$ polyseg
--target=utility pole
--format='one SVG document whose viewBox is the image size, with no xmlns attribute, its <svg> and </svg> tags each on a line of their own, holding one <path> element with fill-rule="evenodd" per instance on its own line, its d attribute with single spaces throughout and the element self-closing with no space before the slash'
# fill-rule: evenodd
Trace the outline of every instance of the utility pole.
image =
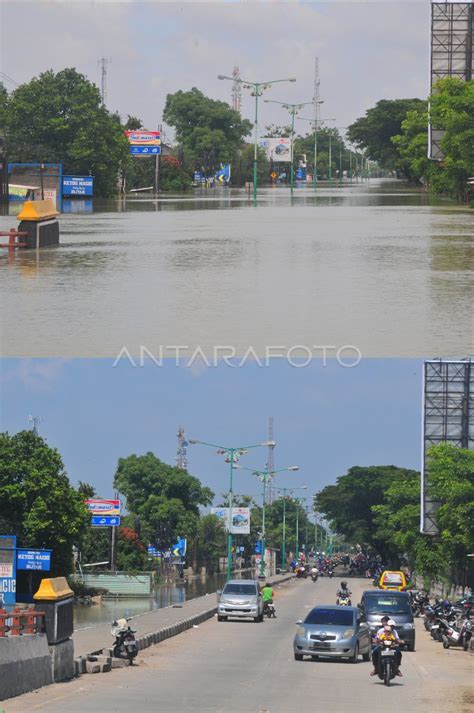
<svg viewBox="0 0 474 713">
<path fill-rule="evenodd" d="M 159 197 L 158 196 L 159 190 L 160 172 L 161 158 L 161 153 L 155 155 L 155 169 L 154 188 L 155 198 Z M 162 125 L 158 123 L 158 131 L 160 131 L 160 149 L 162 150 L 163 145 L 162 132 Z"/>
<path fill-rule="evenodd" d="M 267 464 L 266 471 L 270 474 L 270 478 L 274 471 L 274 446 L 268 446 L 268 453 Z M 268 432 L 268 438 L 269 442 L 274 442 L 273 417 L 271 416 L 269 417 Z M 273 500 L 273 490 L 270 479 L 269 486 L 267 490 L 267 503 L 271 504 Z"/>
<path fill-rule="evenodd" d="M 187 449 L 188 444 L 184 428 L 180 426 L 177 433 L 178 441 L 178 445 L 177 454 L 175 459 L 177 467 L 186 470 L 188 466 Z"/>
<path fill-rule="evenodd" d="M 111 58 L 101 57 L 98 61 L 99 66 L 101 66 L 101 94 L 102 104 L 105 108 L 107 99 L 107 65 L 111 63 Z"/>
</svg>

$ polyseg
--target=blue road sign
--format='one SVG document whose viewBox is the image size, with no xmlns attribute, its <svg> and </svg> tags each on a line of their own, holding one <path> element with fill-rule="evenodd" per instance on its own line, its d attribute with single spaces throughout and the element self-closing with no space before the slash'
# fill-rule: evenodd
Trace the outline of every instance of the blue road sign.
<svg viewBox="0 0 474 713">
<path fill-rule="evenodd" d="M 150 146 L 130 145 L 130 155 L 157 155 L 161 154 L 161 146 Z"/>
<path fill-rule="evenodd" d="M 91 524 L 94 526 L 120 526 L 120 516 L 92 516 Z"/>
<path fill-rule="evenodd" d="M 34 550 L 18 548 L 17 551 L 17 570 L 34 570 L 49 571 L 51 563 L 51 550 L 40 549 Z"/>
<path fill-rule="evenodd" d="M 16 536 L 10 535 L 0 536 L 0 608 L 4 605 L 14 605 L 16 601 Z"/>
<path fill-rule="evenodd" d="M 93 188 L 94 176 L 75 176 L 65 175 L 63 178 L 63 195 L 66 196 L 70 195 L 89 196 L 93 196 Z"/>
</svg>

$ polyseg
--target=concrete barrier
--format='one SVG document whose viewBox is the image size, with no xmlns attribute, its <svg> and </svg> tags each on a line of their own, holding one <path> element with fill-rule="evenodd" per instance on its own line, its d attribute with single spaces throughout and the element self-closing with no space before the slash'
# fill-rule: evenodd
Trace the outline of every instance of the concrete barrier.
<svg viewBox="0 0 474 713">
<path fill-rule="evenodd" d="M 0 700 L 4 700 L 42 687 L 53 683 L 53 675 L 51 658 L 48 648 L 47 638 L 45 634 L 17 636 L 0 638 Z"/>
</svg>

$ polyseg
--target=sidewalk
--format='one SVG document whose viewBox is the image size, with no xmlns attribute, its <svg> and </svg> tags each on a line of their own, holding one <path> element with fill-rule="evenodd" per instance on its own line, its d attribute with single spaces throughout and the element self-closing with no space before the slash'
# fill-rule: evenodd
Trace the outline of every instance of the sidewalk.
<svg viewBox="0 0 474 713">
<path fill-rule="evenodd" d="M 131 625 L 137 632 L 136 636 L 141 649 L 152 644 L 175 635 L 215 615 L 217 608 L 217 599 L 215 593 L 189 600 L 181 605 L 175 605 L 132 617 Z M 105 648 L 110 648 L 114 642 L 110 632 L 112 622 L 91 628 L 76 630 L 73 635 L 75 657 L 86 656 L 93 653 L 100 652 Z M 292 573 L 285 573 L 267 579 L 273 585 L 277 585 L 295 577 Z"/>
</svg>

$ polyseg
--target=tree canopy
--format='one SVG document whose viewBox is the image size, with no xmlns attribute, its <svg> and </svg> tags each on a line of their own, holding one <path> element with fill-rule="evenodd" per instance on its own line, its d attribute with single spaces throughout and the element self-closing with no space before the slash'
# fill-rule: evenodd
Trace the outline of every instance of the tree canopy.
<svg viewBox="0 0 474 713">
<path fill-rule="evenodd" d="M 427 107 L 426 101 L 416 98 L 412 99 L 381 100 L 372 108 L 367 111 L 364 117 L 358 119 L 348 127 L 348 139 L 360 148 L 366 151 L 369 158 L 378 162 L 382 168 L 393 170 L 397 168 L 398 152 L 392 141 L 393 136 L 400 134 L 401 126 L 409 111 L 426 111 Z"/>
<path fill-rule="evenodd" d="M 115 193 L 119 169 L 128 159 L 128 144 L 118 117 L 109 113 L 102 104 L 99 88 L 73 68 L 67 68 L 55 73 L 51 69 L 19 87 L 9 96 L 3 112 L 0 105 L 0 116 L 8 143 L 9 160 L 13 162 L 62 163 L 64 174 L 95 175 L 95 194 L 105 196 Z"/>
<path fill-rule="evenodd" d="M 239 112 L 231 109 L 227 103 L 209 98 L 194 86 L 190 91 L 185 92 L 180 90 L 173 94 L 168 93 L 162 119 L 169 125 L 174 127 L 176 132 L 176 140 L 182 145 L 186 159 L 194 164 L 194 168 L 202 169 L 208 175 L 212 173 L 219 167 L 220 163 L 235 161 L 246 135 L 248 135 L 252 127 L 249 121 L 241 118 Z"/>
<path fill-rule="evenodd" d="M 90 519 L 81 494 L 71 486 L 58 450 L 48 446 L 45 440 L 31 431 L 22 431 L 12 436 L 7 433 L 0 433 L 0 527 L 3 532 L 17 535 L 19 546 L 52 549 L 52 574 L 66 575 L 73 571 L 72 547 L 78 543 L 85 532 Z"/>
</svg>

